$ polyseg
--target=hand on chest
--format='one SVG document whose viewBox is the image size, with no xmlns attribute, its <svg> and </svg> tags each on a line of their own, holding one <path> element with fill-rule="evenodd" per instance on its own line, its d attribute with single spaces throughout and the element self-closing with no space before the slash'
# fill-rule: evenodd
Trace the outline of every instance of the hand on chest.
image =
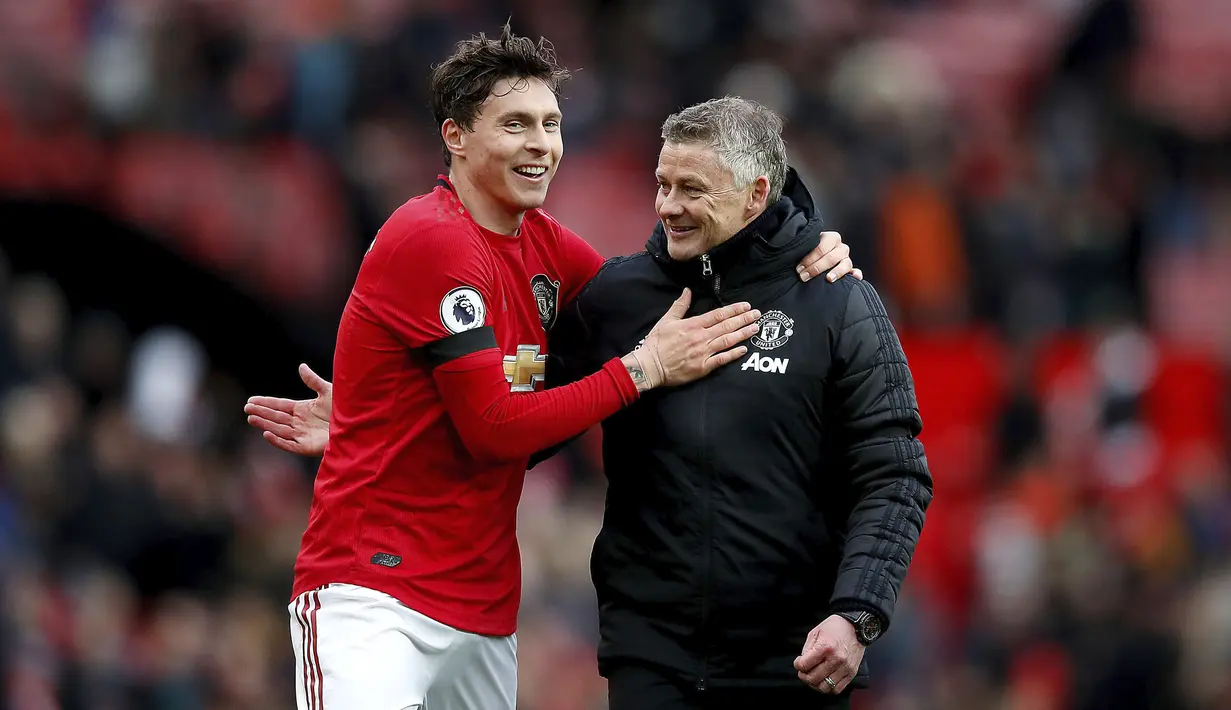
<svg viewBox="0 0 1231 710">
<path fill-rule="evenodd" d="M 742 344 L 748 352 L 737 361 L 718 370 L 707 378 L 742 385 L 746 381 L 795 379 L 796 377 L 822 379 L 828 364 L 828 351 L 824 332 L 812 332 L 804 319 L 798 319 L 792 315 L 799 308 L 776 301 L 760 305 L 751 304 L 763 313 L 758 322 L 758 333 Z M 650 313 L 646 313 L 633 332 L 623 332 L 615 339 L 605 339 L 611 352 L 604 355 L 615 356 L 633 348 L 639 348 L 658 320 Z M 718 304 L 701 302 L 700 308 L 694 307 L 690 315 L 700 315 Z"/>
<path fill-rule="evenodd" d="M 821 326 L 809 330 L 806 314 L 796 306 L 782 300 L 751 304 L 762 312 L 757 333 L 742 345 L 749 350 L 743 357 L 688 385 L 654 390 L 630 408 L 623 421 L 631 423 L 633 429 L 689 455 L 703 455 L 698 452 L 744 446 L 756 448 L 771 444 L 793 451 L 806 444 L 815 445 L 820 435 L 829 355 L 826 330 Z M 658 320 L 649 314 L 637 319 L 636 330 L 629 328 L 617 338 L 604 339 L 604 355 L 611 356 L 638 346 Z M 701 303 L 694 315 L 708 311 L 711 304 Z"/>
</svg>

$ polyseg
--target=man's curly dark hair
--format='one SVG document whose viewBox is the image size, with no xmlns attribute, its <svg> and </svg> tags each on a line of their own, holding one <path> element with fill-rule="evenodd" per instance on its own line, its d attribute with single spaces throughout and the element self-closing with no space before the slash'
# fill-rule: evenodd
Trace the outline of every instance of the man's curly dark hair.
<svg viewBox="0 0 1231 710">
<path fill-rule="evenodd" d="M 434 68 L 431 77 L 431 107 L 438 130 L 446 119 L 452 119 L 464 130 L 470 131 L 482 104 L 492 92 L 494 85 L 502 79 L 540 79 L 559 97 L 560 87 L 570 76 L 569 71 L 558 63 L 554 47 L 545 37 L 536 41 L 514 34 L 510 24 L 505 23 L 499 39 L 488 38 L 482 33 L 458 43 L 453 54 Z M 446 167 L 450 165 L 452 157 L 446 146 L 442 145 Z"/>
</svg>

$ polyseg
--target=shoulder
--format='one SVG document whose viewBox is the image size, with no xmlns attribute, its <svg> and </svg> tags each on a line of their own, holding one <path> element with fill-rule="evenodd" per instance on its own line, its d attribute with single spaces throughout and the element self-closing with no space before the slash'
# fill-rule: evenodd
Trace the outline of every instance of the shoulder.
<svg viewBox="0 0 1231 710">
<path fill-rule="evenodd" d="M 851 303 L 863 300 L 860 296 L 866 289 L 875 293 L 870 284 L 848 275 L 835 282 L 830 282 L 823 278 L 812 279 L 806 283 L 798 283 L 792 288 L 793 296 L 791 300 L 800 305 L 799 311 L 808 319 L 836 328 L 842 327 L 849 316 L 848 310 Z"/>
<path fill-rule="evenodd" d="M 628 293 L 624 290 L 635 284 L 642 285 L 660 275 L 661 271 L 646 251 L 630 255 L 613 257 L 606 260 L 581 294 L 587 298 L 601 297 L 615 293 Z"/>
<path fill-rule="evenodd" d="M 869 281 L 856 279 L 848 275 L 844 277 L 834 284 L 842 286 L 843 315 L 840 326 L 845 329 L 871 318 L 886 318 L 887 314 L 882 301 L 875 287 Z"/>
<path fill-rule="evenodd" d="M 632 255 L 615 257 L 605 260 L 597 272 L 585 285 L 574 300 L 578 314 L 584 314 L 585 320 L 606 321 L 614 317 L 619 318 L 631 312 L 646 308 L 654 289 L 648 288 L 651 270 L 658 270 L 649 254 L 641 253 Z"/>
<path fill-rule="evenodd" d="M 483 243 L 481 237 L 464 215 L 454 207 L 451 192 L 438 188 L 432 192 L 412 198 L 392 213 L 381 228 L 369 249 L 367 259 L 380 261 L 413 259 L 422 266 L 424 262 L 430 263 L 435 259 L 453 258 L 471 253 Z"/>
<path fill-rule="evenodd" d="M 609 258 L 604 263 L 597 275 L 615 283 L 630 279 L 636 279 L 658 274 L 660 270 L 649 253 L 644 251 L 633 254 Z"/>
</svg>

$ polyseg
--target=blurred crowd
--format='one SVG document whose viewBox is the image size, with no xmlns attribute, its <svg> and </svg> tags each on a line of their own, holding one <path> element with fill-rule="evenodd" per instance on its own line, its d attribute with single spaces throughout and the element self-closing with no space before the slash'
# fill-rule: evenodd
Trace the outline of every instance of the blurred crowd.
<svg viewBox="0 0 1231 710">
<path fill-rule="evenodd" d="M 548 207 L 607 256 L 638 251 L 652 224 L 651 178 L 662 118 L 683 105 L 726 93 L 760 100 L 785 114 L 790 158 L 893 311 L 917 384 L 936 496 L 893 628 L 868 654 L 877 685 L 855 707 L 891 710 L 1231 709 L 1231 467 L 1231 28 L 1220 0 L 572 0 L 0 0 L 0 197 L 85 203 L 132 221 L 173 250 L 234 281 L 329 342 L 359 257 L 385 215 L 443 171 L 426 104 L 426 74 L 457 40 L 512 19 L 518 33 L 549 36 L 576 77 L 564 88 L 566 155 Z M 209 343 L 175 324 L 134 333 L 122 313 L 70 308 L 53 279 L 0 268 L 0 707 L 16 710 L 251 710 L 294 706 L 286 603 L 315 464 L 280 455 L 245 428 L 238 376 L 211 363 Z M 606 686 L 594 669 L 595 619 L 587 556 L 601 517 L 603 484 L 596 432 L 529 474 L 520 516 L 526 587 L 519 641 L 523 710 L 601 710 Z"/>
</svg>

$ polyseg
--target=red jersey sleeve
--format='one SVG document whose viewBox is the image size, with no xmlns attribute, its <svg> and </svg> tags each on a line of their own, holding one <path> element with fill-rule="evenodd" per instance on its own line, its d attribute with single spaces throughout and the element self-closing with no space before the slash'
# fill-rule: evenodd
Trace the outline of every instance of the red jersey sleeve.
<svg viewBox="0 0 1231 710">
<path fill-rule="evenodd" d="M 383 260 L 373 265 L 382 272 L 372 274 L 371 286 L 362 290 L 361 301 L 408 347 L 419 351 L 433 368 L 433 376 L 447 412 L 471 456 L 484 460 L 515 461 L 577 435 L 636 400 L 638 393 L 624 366 L 615 358 L 597 373 L 570 385 L 544 392 L 512 393 L 504 374 L 503 359 L 492 326 L 499 313 L 491 311 L 495 264 L 468 233 L 444 225 L 430 227 L 421 234 L 406 235 L 382 245 L 379 235 L 367 257 Z"/>
<path fill-rule="evenodd" d="M 449 336 L 480 328 L 489 323 L 488 308 L 493 299 L 494 267 L 492 259 L 465 229 L 446 223 L 438 223 L 409 233 L 379 234 L 366 256 L 360 286 L 355 292 L 362 302 L 406 347 L 414 349 Z"/>
<path fill-rule="evenodd" d="M 611 359 L 600 371 L 569 385 L 546 391 L 513 394 L 503 376 L 502 358 L 498 351 L 485 350 L 453 360 L 434 369 L 434 375 L 445 405 L 468 451 L 477 458 L 502 461 L 526 460 L 535 453 L 573 438 L 637 400 L 638 392 L 620 359 Z"/>
</svg>

